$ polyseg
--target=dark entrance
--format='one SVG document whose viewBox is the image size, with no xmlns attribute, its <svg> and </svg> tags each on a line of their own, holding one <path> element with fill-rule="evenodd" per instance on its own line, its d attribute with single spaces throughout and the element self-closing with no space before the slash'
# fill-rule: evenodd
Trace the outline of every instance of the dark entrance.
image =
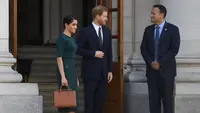
<svg viewBox="0 0 200 113">
<path fill-rule="evenodd" d="M 18 35 L 18 44 L 21 45 L 39 45 L 43 44 L 43 0 L 18 0 Z"/>
</svg>

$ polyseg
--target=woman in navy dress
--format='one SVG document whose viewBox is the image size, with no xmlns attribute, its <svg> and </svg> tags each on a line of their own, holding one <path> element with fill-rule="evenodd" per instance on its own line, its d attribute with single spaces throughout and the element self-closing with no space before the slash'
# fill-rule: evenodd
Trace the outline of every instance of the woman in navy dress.
<svg viewBox="0 0 200 113">
<path fill-rule="evenodd" d="M 60 88 L 60 86 L 67 86 L 71 89 L 76 91 L 77 93 L 77 87 L 79 83 L 75 71 L 75 61 L 77 46 L 75 42 L 75 40 L 72 36 L 72 34 L 76 32 L 77 26 L 77 20 L 72 16 L 66 16 L 63 21 L 64 28 L 64 32 L 57 38 L 56 45 L 57 50 L 56 54 L 57 58 L 57 72 L 58 84 L 58 88 Z M 74 108 L 60 108 L 58 109 L 59 113 L 75 113 L 77 110 L 77 106 Z"/>
</svg>

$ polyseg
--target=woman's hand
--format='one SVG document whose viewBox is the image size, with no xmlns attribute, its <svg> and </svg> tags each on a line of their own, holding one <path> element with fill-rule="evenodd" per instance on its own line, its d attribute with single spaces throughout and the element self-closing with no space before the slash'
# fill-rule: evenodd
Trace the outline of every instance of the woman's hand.
<svg viewBox="0 0 200 113">
<path fill-rule="evenodd" d="M 62 77 L 61 82 L 62 82 L 62 86 L 68 86 L 68 82 L 66 78 L 67 77 Z"/>
</svg>

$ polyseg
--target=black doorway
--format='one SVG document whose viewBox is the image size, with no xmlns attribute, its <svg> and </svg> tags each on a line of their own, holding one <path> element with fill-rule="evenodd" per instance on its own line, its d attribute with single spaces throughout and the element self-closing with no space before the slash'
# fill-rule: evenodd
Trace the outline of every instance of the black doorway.
<svg viewBox="0 0 200 113">
<path fill-rule="evenodd" d="M 93 6 L 94 8 L 96 4 L 96 0 L 82 0 L 84 1 L 83 4 L 83 27 L 88 26 L 90 23 L 91 25 L 92 20 L 93 20 L 92 16 L 92 12 Z"/>
<path fill-rule="evenodd" d="M 21 45 L 39 45 L 43 44 L 43 9 L 43 0 L 18 0 L 18 44 Z"/>
</svg>

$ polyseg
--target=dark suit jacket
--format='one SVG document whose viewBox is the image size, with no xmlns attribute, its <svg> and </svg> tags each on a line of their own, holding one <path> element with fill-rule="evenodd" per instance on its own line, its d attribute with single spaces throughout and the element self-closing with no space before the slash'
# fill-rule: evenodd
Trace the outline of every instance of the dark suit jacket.
<svg viewBox="0 0 200 113">
<path fill-rule="evenodd" d="M 176 75 L 176 62 L 175 57 L 177 54 L 179 50 L 180 42 L 180 36 L 178 27 L 172 24 L 165 22 L 162 32 L 160 36 L 158 50 L 158 62 L 159 62 L 161 67 L 160 70 L 161 74 L 165 77 L 175 77 Z M 146 72 L 147 70 L 147 76 L 153 74 L 152 72 L 156 72 L 151 68 L 151 65 L 154 60 L 154 31 L 155 25 L 153 25 L 146 27 L 145 30 L 143 37 L 143 39 L 141 45 L 141 53 L 146 63 L 147 67 Z"/>
<path fill-rule="evenodd" d="M 108 75 L 108 72 L 112 72 L 112 49 L 111 34 L 109 28 L 108 28 L 104 26 L 102 27 L 103 35 L 103 45 L 101 48 L 100 45 L 99 39 L 95 30 L 92 24 L 87 27 L 82 29 L 80 32 L 79 36 L 77 38 L 76 42 L 78 46 L 77 54 L 81 56 L 82 56 L 82 77 L 87 80 L 97 80 L 102 78 L 107 79 Z M 103 59 L 95 57 L 95 51 L 102 51 L 104 52 L 104 56 Z"/>
</svg>

